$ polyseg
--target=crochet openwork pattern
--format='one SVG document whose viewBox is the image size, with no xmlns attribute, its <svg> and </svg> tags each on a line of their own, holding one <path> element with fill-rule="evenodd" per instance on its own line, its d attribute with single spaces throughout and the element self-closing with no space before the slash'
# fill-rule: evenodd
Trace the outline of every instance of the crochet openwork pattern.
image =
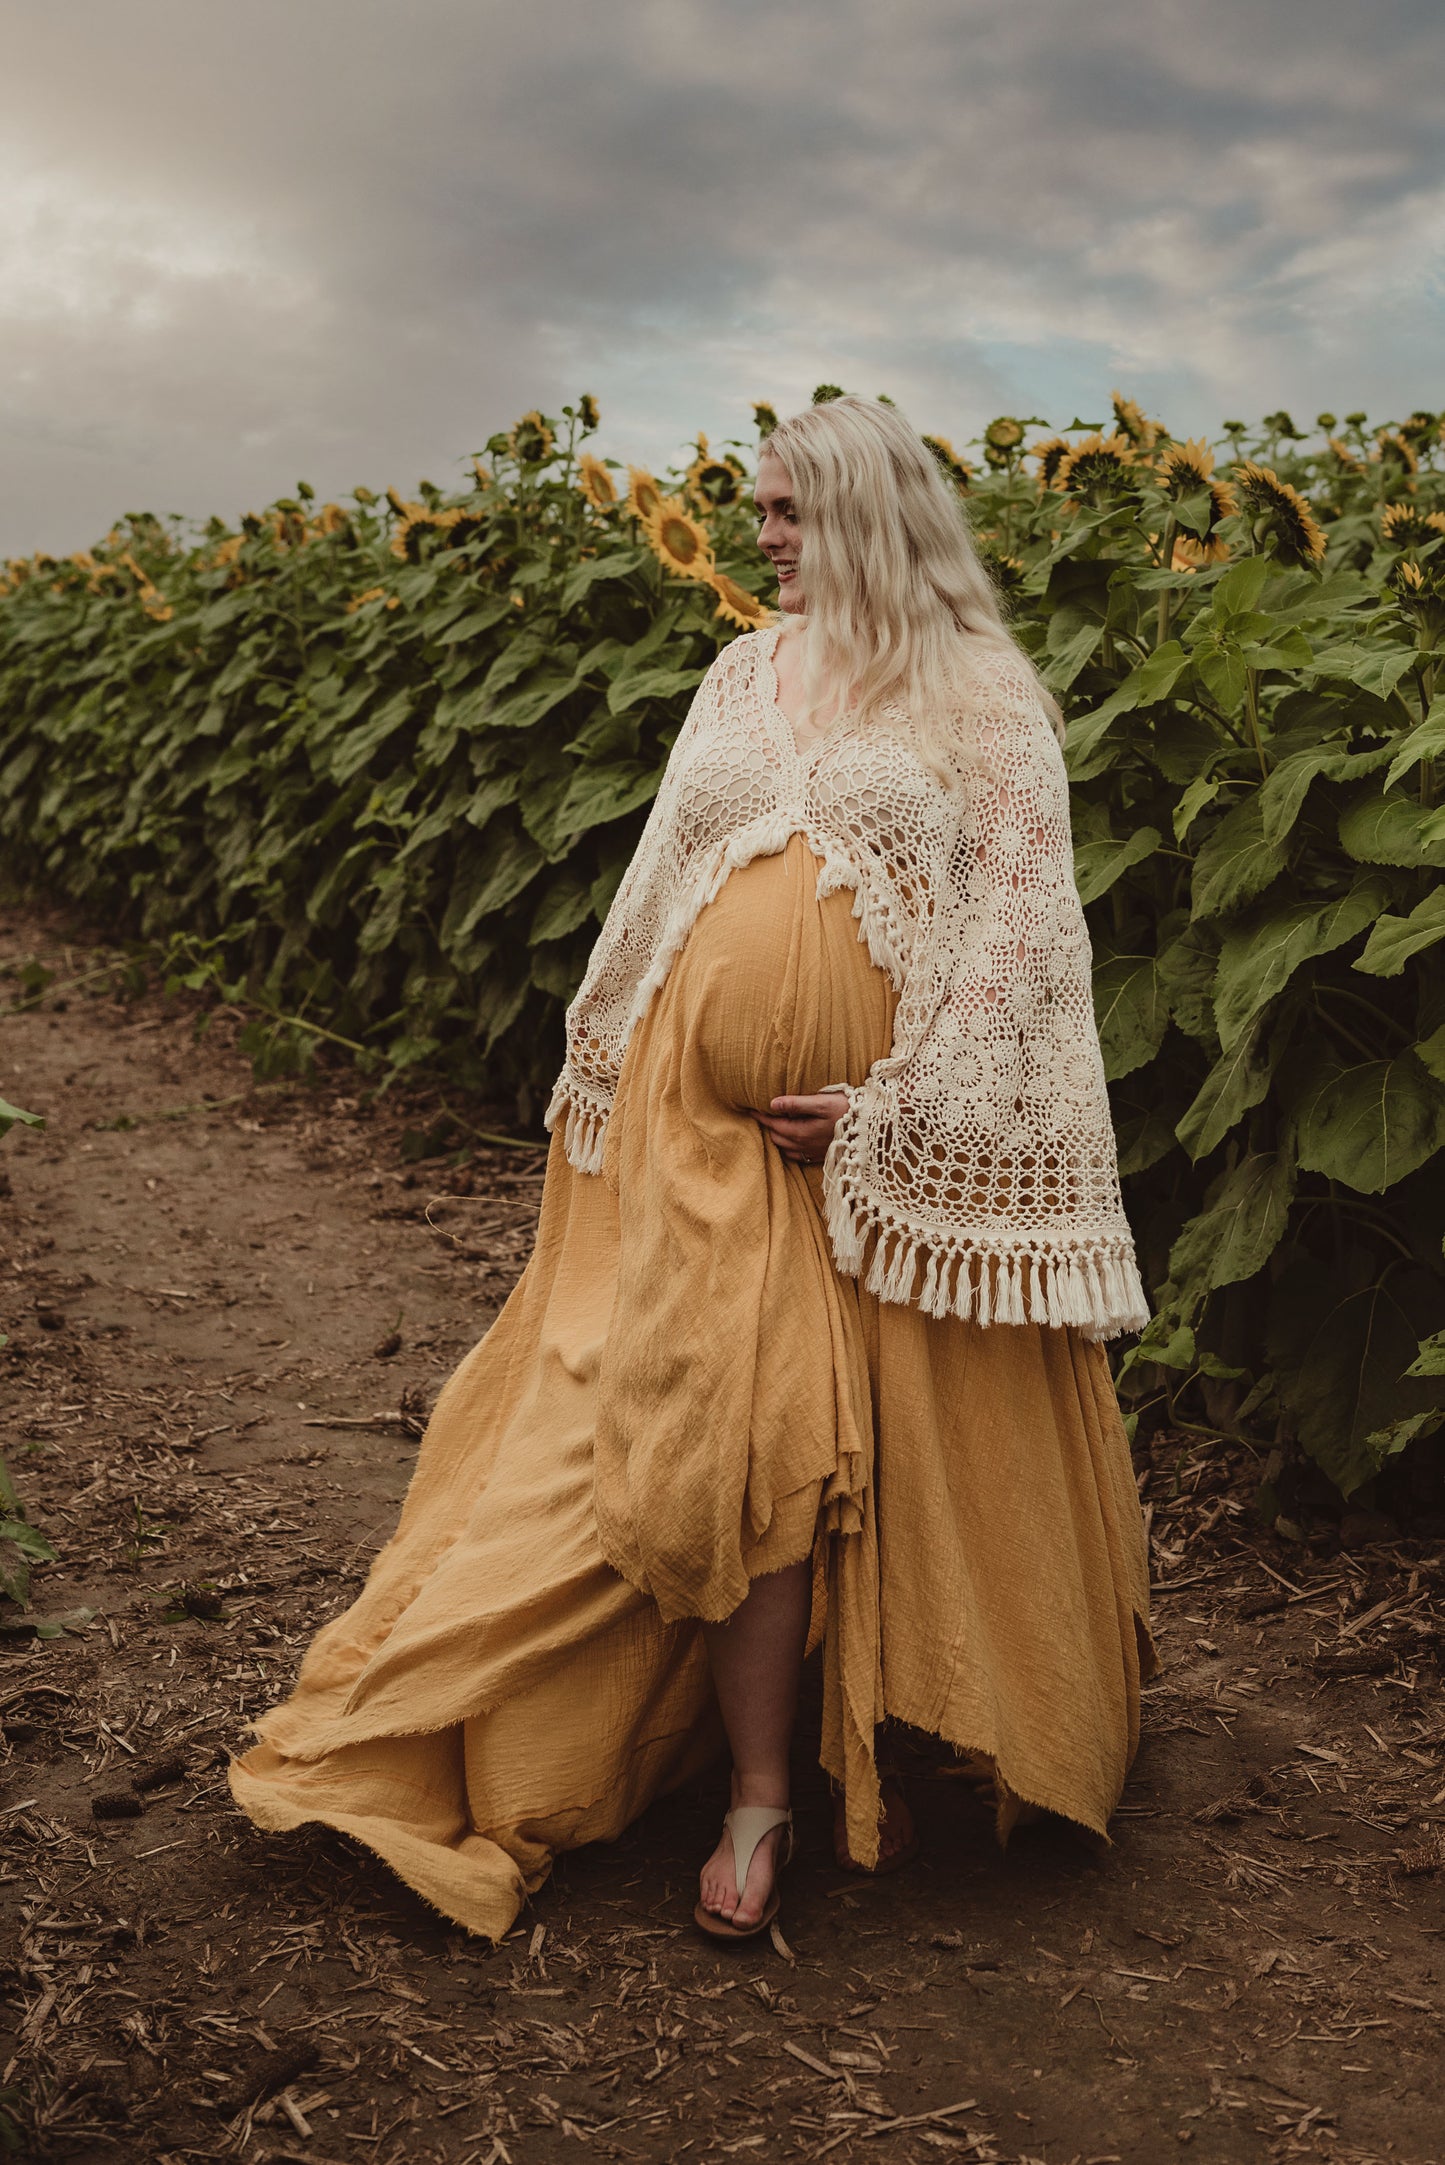
<svg viewBox="0 0 1445 2165">
<path fill-rule="evenodd" d="M 1090 942 L 1074 879 L 1067 779 L 1061 751 L 1027 665 L 1009 643 L 980 638 L 949 746 L 956 786 L 947 789 L 914 753 L 899 709 L 891 726 L 839 724 L 801 755 L 777 700 L 774 628 L 739 637 L 708 668 L 675 743 L 638 847 L 617 891 L 566 1020 L 566 1056 L 544 1119 L 548 1130 L 562 1117 L 564 1150 L 578 1171 L 600 1172 L 604 1134 L 628 1040 L 702 911 L 735 867 L 780 850 L 799 831 L 823 862 L 816 893 L 851 888 L 860 936 L 899 992 L 891 1050 L 852 1091 L 823 1165 L 823 1198 L 834 1261 L 883 1299 L 989 1322 L 1075 1324 L 1092 1340 L 1142 1328 L 1150 1318 L 1119 1188 L 1116 1147 L 1092 1001 Z"/>
</svg>

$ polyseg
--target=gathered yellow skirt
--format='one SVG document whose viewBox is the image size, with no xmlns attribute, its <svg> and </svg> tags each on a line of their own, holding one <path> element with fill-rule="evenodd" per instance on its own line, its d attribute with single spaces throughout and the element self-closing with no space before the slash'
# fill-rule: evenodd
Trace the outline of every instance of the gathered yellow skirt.
<svg viewBox="0 0 1445 2165">
<path fill-rule="evenodd" d="M 833 1266 L 821 1208 L 822 1168 L 787 1161 L 751 1115 L 776 1096 L 862 1079 L 889 1047 L 897 995 L 860 940 L 849 892 L 816 897 L 821 862 L 800 837 L 732 873 L 700 917 L 628 1045 L 599 1175 L 577 1173 L 552 1134 L 534 1250 L 506 1305 L 439 1394 L 397 1526 L 352 1608 L 316 1633 L 290 1698 L 256 1722 L 259 1741 L 229 1769 L 235 1799 L 266 1830 L 319 1822 L 357 1838 L 450 1920 L 495 1939 L 506 1932 L 560 1850 L 616 1836 L 655 1797 L 705 1768 L 723 1745 L 700 1623 L 728 1616 L 757 1575 L 812 1558 L 811 1646 L 823 1648 L 822 1763 L 846 1790 L 850 1848 L 864 1862 L 877 1856 L 876 1727 L 887 1716 L 937 1735 L 993 1773 L 1001 1840 L 1027 1802 L 1103 1835 L 1138 1744 L 1139 1687 L 1157 1665 L 1148 1627 L 1147 1553 L 1129 1451 L 1104 1348 L 1069 1327 L 977 1324 L 879 1300 Z"/>
</svg>

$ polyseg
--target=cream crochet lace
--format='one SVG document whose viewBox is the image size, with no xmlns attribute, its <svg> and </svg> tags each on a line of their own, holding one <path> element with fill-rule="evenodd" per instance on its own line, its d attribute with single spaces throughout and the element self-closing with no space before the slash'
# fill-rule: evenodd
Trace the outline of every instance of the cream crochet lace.
<svg viewBox="0 0 1445 2165">
<path fill-rule="evenodd" d="M 891 726 L 839 724 L 801 755 L 778 703 L 772 660 L 778 628 L 736 638 L 710 666 L 676 740 L 638 847 L 620 884 L 566 1019 L 566 1056 L 544 1119 L 548 1130 L 562 1117 L 564 1150 L 578 1171 L 600 1172 L 605 1129 L 628 1040 L 704 907 L 734 868 L 781 849 L 799 831 L 824 863 L 816 892 L 852 889 L 860 936 L 899 992 L 891 1050 L 849 1094 L 822 1169 L 827 1226 L 835 1264 L 881 1298 L 979 1321 L 1076 1325 L 1092 1340 L 1142 1328 L 1150 1319 L 1118 1183 L 1116 1148 L 1092 1003 L 1090 942 L 1073 877 L 1068 788 L 1062 755 L 1025 663 L 1007 644 L 980 638 L 956 722 L 958 787 L 947 791 L 912 751 L 897 708 Z"/>
</svg>

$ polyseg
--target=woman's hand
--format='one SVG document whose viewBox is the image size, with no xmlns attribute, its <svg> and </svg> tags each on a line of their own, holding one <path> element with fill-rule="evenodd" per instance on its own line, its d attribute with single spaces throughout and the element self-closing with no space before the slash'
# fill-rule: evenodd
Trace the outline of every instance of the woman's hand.
<svg viewBox="0 0 1445 2165">
<path fill-rule="evenodd" d="M 784 1156 L 801 1163 L 822 1163 L 837 1123 L 849 1106 L 847 1097 L 842 1092 L 823 1092 L 811 1094 L 773 1097 L 768 1111 L 753 1109 L 753 1115 L 772 1138 Z"/>
</svg>

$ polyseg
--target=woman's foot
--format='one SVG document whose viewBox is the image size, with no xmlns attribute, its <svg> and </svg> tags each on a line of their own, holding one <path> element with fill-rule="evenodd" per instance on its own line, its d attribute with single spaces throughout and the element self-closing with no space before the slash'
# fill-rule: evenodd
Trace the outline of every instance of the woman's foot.
<svg viewBox="0 0 1445 2165">
<path fill-rule="evenodd" d="M 852 1856 L 848 1848 L 846 1826 L 846 1800 L 841 1792 L 834 1796 L 834 1839 L 835 1857 L 840 1869 L 858 1873 L 884 1871 L 916 1844 L 916 1831 L 899 1776 L 887 1772 L 879 1778 L 884 1808 L 879 1831 L 879 1854 L 877 1864 L 872 1867 L 861 1865 Z"/>
<path fill-rule="evenodd" d="M 700 1906 L 743 1931 L 758 1922 L 772 1895 L 787 1829 L 781 1824 L 762 1836 L 753 1852 L 741 1900 L 737 1891 L 732 1836 L 725 1825 L 716 1849 L 703 1866 L 700 1876 Z M 733 1806 L 750 1801 L 734 1796 Z"/>
</svg>

